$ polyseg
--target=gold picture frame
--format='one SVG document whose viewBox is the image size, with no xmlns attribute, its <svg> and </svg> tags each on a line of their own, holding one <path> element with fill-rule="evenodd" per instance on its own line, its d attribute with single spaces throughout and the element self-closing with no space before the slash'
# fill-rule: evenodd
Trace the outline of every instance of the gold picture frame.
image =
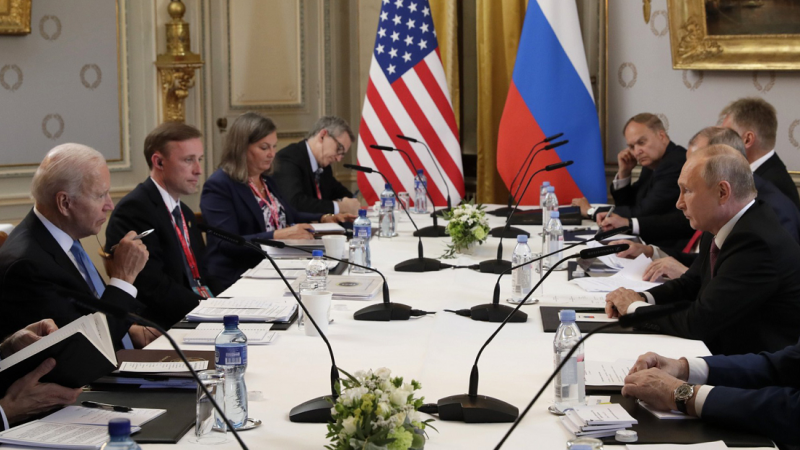
<svg viewBox="0 0 800 450">
<path fill-rule="evenodd" d="M 800 10 L 782 10 L 784 3 L 773 0 L 668 0 L 669 26 L 673 69 L 711 70 L 800 70 L 800 20 L 793 23 L 792 19 L 800 15 Z M 778 26 L 773 22 L 777 16 L 785 20 Z"/>
<path fill-rule="evenodd" d="M 31 33 L 31 8 L 32 0 L 0 0 L 0 35 L 22 35 Z"/>
</svg>

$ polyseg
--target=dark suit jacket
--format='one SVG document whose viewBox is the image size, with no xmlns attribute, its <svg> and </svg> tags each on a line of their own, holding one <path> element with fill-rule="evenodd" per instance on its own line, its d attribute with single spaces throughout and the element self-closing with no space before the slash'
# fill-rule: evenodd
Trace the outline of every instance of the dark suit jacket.
<svg viewBox="0 0 800 450">
<path fill-rule="evenodd" d="M 200 297 L 192 289 L 184 263 L 185 257 L 174 228 L 171 216 L 162 198 L 154 181 L 149 177 L 117 204 L 110 218 L 106 231 L 106 250 L 118 242 L 127 233 L 132 230 L 138 233 L 150 229 L 156 230 L 142 240 L 149 252 L 149 258 L 144 268 L 137 277 L 134 284 L 138 291 L 137 299 L 148 307 L 143 315 L 167 328 L 179 321 L 198 304 Z M 205 275 L 205 246 L 201 232 L 197 228 L 193 211 L 181 201 L 180 205 L 186 221 L 193 253 L 198 261 L 201 281 Z"/>
<path fill-rule="evenodd" d="M 279 187 L 284 197 L 292 207 L 299 211 L 311 212 L 325 214 L 334 212 L 334 207 L 332 201 L 347 197 L 353 197 L 353 194 L 334 177 L 330 166 L 324 168 L 320 178 L 320 189 L 322 200 L 317 198 L 315 183 L 310 161 L 305 141 L 300 141 L 284 148 L 277 153 L 274 160 L 275 168 L 272 178 Z"/>
<path fill-rule="evenodd" d="M 680 192 L 677 181 L 686 158 L 686 150 L 682 147 L 670 142 L 659 164 L 655 169 L 643 168 L 637 181 L 618 190 L 613 190 L 613 182 L 610 189 L 616 205 L 615 213 L 627 218 L 640 217 L 669 212 L 674 209 Z"/>
<path fill-rule="evenodd" d="M 95 312 L 78 305 L 71 300 L 97 301 L 84 278 L 44 225 L 32 210 L 12 232 L 0 251 L 0 308 L 3 312 L 0 322 L 0 336 L 6 336 L 34 322 L 51 317 L 58 326 L 62 327 L 84 315 Z M 122 290 L 112 286 L 107 286 L 100 300 L 110 303 L 134 313 L 141 313 L 145 306 Z M 127 332 L 132 322 L 108 316 L 108 325 L 116 348 L 122 348 L 121 339 Z"/>
<path fill-rule="evenodd" d="M 236 181 L 219 168 L 209 178 L 204 184 L 200 204 L 204 220 L 208 225 L 219 228 L 233 234 L 242 236 L 247 240 L 258 238 L 272 239 L 274 232 L 267 232 L 263 214 L 253 193 L 248 185 Z M 262 255 L 250 248 L 238 246 L 219 239 L 209 234 L 207 237 L 208 245 L 206 258 L 211 290 L 217 295 L 236 281 L 246 270 L 255 266 L 263 259 Z M 306 213 L 297 211 L 285 202 L 272 179 L 265 177 L 269 189 L 283 206 L 285 212 L 287 225 L 317 221 L 321 218 L 321 214 Z"/>
<path fill-rule="evenodd" d="M 742 215 L 723 244 L 714 267 L 715 277 L 711 278 L 709 256 L 712 234 L 704 233 L 701 239 L 699 255 L 684 275 L 649 290 L 658 305 L 687 300 L 692 302 L 690 308 L 668 317 L 645 324 L 643 328 L 691 339 L 703 340 L 713 354 L 738 354 L 765 351 L 776 351 L 796 342 L 800 336 L 800 247 L 780 225 L 769 207 L 759 200 Z"/>
<path fill-rule="evenodd" d="M 765 435 L 783 446 L 789 444 L 800 445 L 800 433 L 797 428 L 800 423 L 800 342 L 773 353 L 752 354 L 731 356 L 715 356 L 703 358 L 709 365 L 709 376 L 707 384 L 715 386 L 706 399 L 702 411 L 702 419 L 726 427 L 731 427 Z"/>
<path fill-rule="evenodd" d="M 793 202 L 797 208 L 800 208 L 800 195 L 798 195 L 798 190 L 789 174 L 785 165 L 776 153 L 763 164 L 754 172 L 770 182 L 771 182 Z"/>
</svg>

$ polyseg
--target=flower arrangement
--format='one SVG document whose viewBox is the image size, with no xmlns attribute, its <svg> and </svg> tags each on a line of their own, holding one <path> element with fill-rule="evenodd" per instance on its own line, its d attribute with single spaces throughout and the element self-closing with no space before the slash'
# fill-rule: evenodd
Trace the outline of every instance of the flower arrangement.
<svg viewBox="0 0 800 450">
<path fill-rule="evenodd" d="M 484 209 L 486 208 L 483 204 L 476 205 L 471 201 L 468 203 L 463 203 L 450 211 L 444 213 L 444 218 L 449 220 L 445 232 L 451 236 L 451 243 L 447 244 L 447 249 L 441 258 L 454 258 L 457 252 L 462 252 L 476 243 L 481 245 L 487 238 L 490 230 Z"/>
<path fill-rule="evenodd" d="M 419 382 L 404 383 L 402 377 L 391 377 L 391 370 L 384 368 L 373 371 L 357 371 L 354 376 L 340 369 L 347 377 L 336 388 L 341 391 L 332 409 L 332 422 L 328 424 L 328 437 L 332 444 L 325 447 L 330 450 L 419 450 L 424 447 L 426 436 L 425 429 L 433 419 L 422 421 L 417 410 L 423 403 L 424 397 L 414 399 L 414 392 L 422 387 Z"/>
</svg>

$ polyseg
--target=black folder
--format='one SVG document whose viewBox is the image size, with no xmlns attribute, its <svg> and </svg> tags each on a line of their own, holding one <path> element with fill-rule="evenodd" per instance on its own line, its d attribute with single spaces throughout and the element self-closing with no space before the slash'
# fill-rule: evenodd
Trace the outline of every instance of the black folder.
<svg viewBox="0 0 800 450">
<path fill-rule="evenodd" d="M 559 311 L 568 309 L 577 311 L 577 313 L 594 312 L 605 315 L 605 310 L 600 308 L 580 307 L 539 306 L 542 319 L 543 332 L 555 332 L 560 324 Z M 600 333 L 643 334 L 658 334 L 652 331 L 627 328 L 623 328 L 616 326 L 601 331 Z M 607 324 L 603 322 L 583 322 L 577 321 L 578 327 L 582 333 L 586 333 Z"/>
<path fill-rule="evenodd" d="M 529 210 L 523 213 L 517 212 L 511 217 L 510 222 L 511 225 L 542 225 L 542 210 L 538 208 L 536 209 Z M 568 207 L 559 207 L 560 218 L 562 225 L 581 225 L 583 220 L 579 207 L 568 206 Z"/>
<path fill-rule="evenodd" d="M 611 395 L 611 402 L 620 404 L 639 422 L 630 428 L 638 433 L 637 444 L 691 444 L 723 440 L 728 447 L 773 447 L 772 441 L 766 437 L 731 428 L 724 428 L 699 420 L 675 420 L 659 419 L 640 405 L 632 398 L 626 398 L 621 395 Z M 601 439 L 606 445 L 621 444 L 612 437 L 607 437 Z"/>
<path fill-rule="evenodd" d="M 150 392 L 139 389 L 134 391 L 93 391 L 83 392 L 74 405 L 80 406 L 82 401 L 89 401 L 140 408 L 166 409 L 166 413 L 143 425 L 141 430 L 131 436 L 138 443 L 176 443 L 194 426 L 196 415 L 196 394 L 194 390 L 187 392 Z"/>
</svg>

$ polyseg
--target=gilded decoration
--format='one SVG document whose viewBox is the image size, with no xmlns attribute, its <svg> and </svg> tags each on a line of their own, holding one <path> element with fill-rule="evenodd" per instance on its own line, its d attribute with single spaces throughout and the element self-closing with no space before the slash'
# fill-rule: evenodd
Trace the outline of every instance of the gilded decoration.
<svg viewBox="0 0 800 450">
<path fill-rule="evenodd" d="M 0 0 L 0 35 L 22 35 L 31 33 L 31 0 Z"/>
</svg>

